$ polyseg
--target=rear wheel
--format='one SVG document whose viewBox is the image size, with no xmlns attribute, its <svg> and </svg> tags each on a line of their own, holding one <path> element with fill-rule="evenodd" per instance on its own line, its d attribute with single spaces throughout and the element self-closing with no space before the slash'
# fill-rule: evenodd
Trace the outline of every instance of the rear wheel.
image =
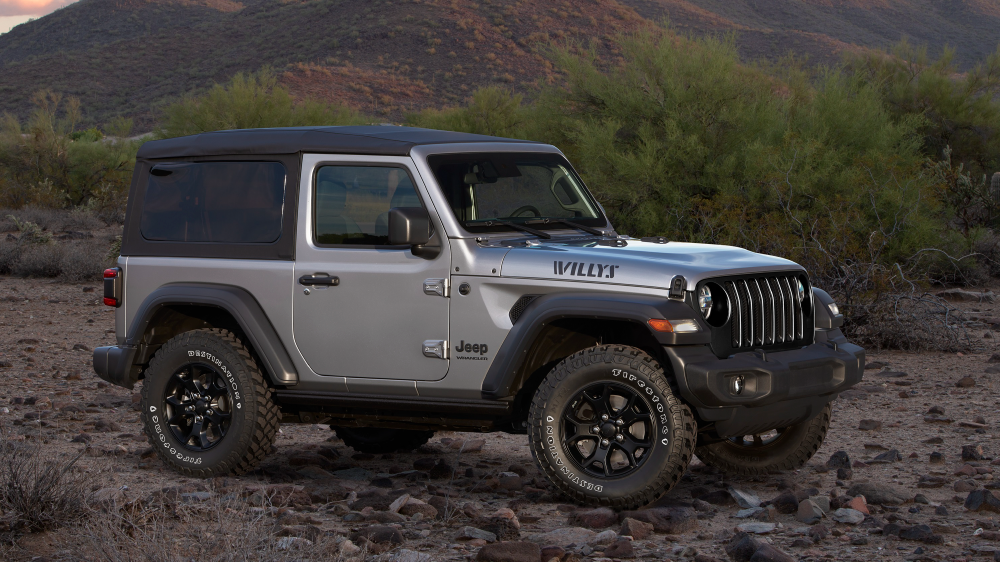
<svg viewBox="0 0 1000 562">
<path fill-rule="evenodd" d="M 631 509 L 647 504 L 669 491 L 680 479 L 690 462 L 696 438 L 696 428 L 692 413 L 672 392 L 663 371 L 655 360 L 641 350 L 623 346 L 597 346 L 579 352 L 563 360 L 544 379 L 534 397 L 529 412 L 529 439 L 536 462 L 551 482 L 579 503 Z"/>
<path fill-rule="evenodd" d="M 379 428 L 360 428 L 331 426 L 335 431 L 337 436 L 356 451 L 375 454 L 411 451 L 425 444 L 434 435 L 433 431 L 408 430 Z"/>
<path fill-rule="evenodd" d="M 825 438 L 831 419 L 831 405 L 827 404 L 818 416 L 804 422 L 759 434 L 733 437 L 720 442 L 698 447 L 695 452 L 698 458 L 708 465 L 734 475 L 760 475 L 775 471 L 792 470 L 803 466 L 818 450 Z"/>
<path fill-rule="evenodd" d="M 205 329 L 183 333 L 171 339 L 156 352 L 146 371 L 142 392 L 142 418 L 148 438 L 165 463 L 183 474 L 204 477 L 231 474 L 243 474 L 256 466 L 270 450 L 279 426 L 279 411 L 272 398 L 272 393 L 252 356 L 235 335 L 225 330 Z"/>
</svg>

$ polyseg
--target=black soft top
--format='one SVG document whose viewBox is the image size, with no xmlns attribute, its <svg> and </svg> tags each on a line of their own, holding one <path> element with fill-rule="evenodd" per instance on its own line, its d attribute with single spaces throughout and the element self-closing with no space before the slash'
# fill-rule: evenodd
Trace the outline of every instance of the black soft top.
<svg viewBox="0 0 1000 562">
<path fill-rule="evenodd" d="M 146 142 L 139 149 L 137 157 L 143 159 L 198 157 L 202 156 L 311 153 L 354 154 L 396 156 L 408 156 L 412 147 L 419 145 L 456 143 L 501 142 L 531 143 L 527 141 L 482 135 L 410 127 L 390 126 L 318 126 L 307 127 L 228 130 Z"/>
</svg>

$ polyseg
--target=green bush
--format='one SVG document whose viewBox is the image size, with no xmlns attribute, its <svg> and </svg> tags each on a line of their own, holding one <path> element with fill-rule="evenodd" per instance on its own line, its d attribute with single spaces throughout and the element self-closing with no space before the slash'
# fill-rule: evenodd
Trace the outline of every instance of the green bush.
<svg viewBox="0 0 1000 562">
<path fill-rule="evenodd" d="M 319 125 L 346 125 L 363 124 L 367 121 L 358 113 L 344 105 L 325 103 L 309 99 L 296 103 L 287 89 L 278 84 L 276 75 L 269 68 L 254 74 L 237 73 L 227 85 L 214 85 L 204 96 L 188 98 L 166 107 L 163 124 L 155 132 L 159 138 L 168 138 L 218 130 L 269 127 L 281 127 Z"/>
</svg>

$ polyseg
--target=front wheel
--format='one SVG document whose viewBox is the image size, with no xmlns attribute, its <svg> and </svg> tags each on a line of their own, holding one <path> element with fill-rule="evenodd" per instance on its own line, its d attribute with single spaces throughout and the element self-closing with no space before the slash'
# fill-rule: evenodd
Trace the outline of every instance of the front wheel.
<svg viewBox="0 0 1000 562">
<path fill-rule="evenodd" d="M 202 477 L 245 473 L 255 467 L 270 450 L 278 430 L 279 410 L 272 398 L 272 393 L 250 353 L 235 335 L 225 330 L 203 329 L 183 333 L 166 342 L 154 355 L 146 371 L 142 392 L 142 418 L 148 438 L 165 463 L 183 474 Z"/>
<path fill-rule="evenodd" d="M 622 346 L 596 346 L 567 357 L 546 376 L 533 398 L 529 413 L 529 439 L 533 455 L 541 470 L 553 484 L 577 502 L 621 509 L 632 509 L 648 504 L 670 490 L 680 479 L 691 460 L 696 438 L 696 425 L 691 411 L 673 393 L 662 369 L 654 359 L 639 349 Z"/>
<path fill-rule="evenodd" d="M 760 434 L 733 437 L 720 442 L 698 447 L 695 452 L 698 458 L 708 465 L 734 475 L 762 475 L 770 472 L 795 469 L 804 465 L 818 450 L 824 440 L 830 424 L 831 416 L 831 405 L 827 404 L 820 413 L 812 419 L 780 429 L 776 429 Z"/>
</svg>

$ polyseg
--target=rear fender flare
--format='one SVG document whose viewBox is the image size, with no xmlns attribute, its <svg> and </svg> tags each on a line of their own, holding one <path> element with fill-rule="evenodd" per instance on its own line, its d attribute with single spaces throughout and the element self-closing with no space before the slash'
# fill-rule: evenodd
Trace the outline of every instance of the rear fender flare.
<svg viewBox="0 0 1000 562">
<path fill-rule="evenodd" d="M 255 298 L 246 290 L 234 286 L 196 283 L 165 284 L 149 294 L 139 307 L 129 327 L 125 347 L 139 347 L 151 321 L 159 310 L 168 306 L 205 306 L 223 309 L 235 319 L 262 363 L 262 367 L 275 385 L 290 386 L 297 384 L 298 374 L 289 355 L 272 324 Z"/>
</svg>

